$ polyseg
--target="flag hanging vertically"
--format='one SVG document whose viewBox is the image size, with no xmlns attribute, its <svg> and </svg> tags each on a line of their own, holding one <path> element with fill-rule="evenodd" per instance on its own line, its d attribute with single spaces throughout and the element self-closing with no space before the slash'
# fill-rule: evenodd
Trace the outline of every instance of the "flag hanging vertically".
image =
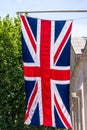
<svg viewBox="0 0 87 130">
<path fill-rule="evenodd" d="M 35 126 L 41 125 L 60 128 L 68 128 L 66 129 L 72 128 L 71 123 L 70 115 L 69 100 L 69 96 L 70 76 L 70 49 L 71 37 L 72 21 L 58 21 L 44 20 L 23 16 L 21 16 L 22 37 L 23 58 L 24 77 L 25 81 L 26 102 L 27 106 L 26 109 L 25 120 L 25 124 L 27 124 Z"/>
</svg>

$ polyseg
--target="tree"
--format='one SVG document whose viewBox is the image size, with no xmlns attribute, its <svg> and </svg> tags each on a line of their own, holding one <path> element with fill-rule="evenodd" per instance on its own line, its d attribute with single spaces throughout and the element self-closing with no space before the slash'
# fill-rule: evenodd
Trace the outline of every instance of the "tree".
<svg viewBox="0 0 87 130">
<path fill-rule="evenodd" d="M 0 85 L 1 83 L 0 88 L 0 123 L 1 129 L 8 129 L 12 130 L 18 127 L 18 129 L 22 129 L 20 128 L 23 127 L 23 116 L 25 108 L 24 102 L 25 100 L 23 84 L 24 84 L 23 78 L 22 63 L 22 54 L 21 43 L 20 36 L 21 38 L 20 27 L 20 20 L 17 16 L 17 18 L 14 18 L 14 22 L 8 15 L 2 20 L 0 20 Z"/>
</svg>

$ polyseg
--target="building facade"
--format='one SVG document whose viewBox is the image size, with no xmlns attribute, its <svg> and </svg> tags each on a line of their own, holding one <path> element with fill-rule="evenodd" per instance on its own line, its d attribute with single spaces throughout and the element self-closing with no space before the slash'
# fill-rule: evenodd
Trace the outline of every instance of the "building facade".
<svg viewBox="0 0 87 130">
<path fill-rule="evenodd" d="M 72 120 L 73 130 L 86 130 L 87 126 L 87 110 L 86 112 L 87 106 L 87 38 L 72 38 L 71 55 L 71 75 L 70 92 L 70 97 L 71 101 L 70 99 L 71 107 L 71 114 Z"/>
</svg>

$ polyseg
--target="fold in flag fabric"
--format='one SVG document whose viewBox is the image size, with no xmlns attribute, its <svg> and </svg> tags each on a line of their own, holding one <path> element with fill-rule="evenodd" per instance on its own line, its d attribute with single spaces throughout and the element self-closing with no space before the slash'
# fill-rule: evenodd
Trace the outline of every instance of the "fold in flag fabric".
<svg viewBox="0 0 87 130">
<path fill-rule="evenodd" d="M 65 128 L 70 129 L 72 128 L 70 114 L 69 96 L 70 82 L 70 49 L 71 39 L 72 21 L 56 21 L 39 19 L 23 16 L 21 16 L 22 41 L 23 62 L 24 76 L 25 84 L 26 104 L 26 111 L 24 123 L 33 126 L 37 126 L 41 125 L 46 126 L 60 128 Z"/>
</svg>

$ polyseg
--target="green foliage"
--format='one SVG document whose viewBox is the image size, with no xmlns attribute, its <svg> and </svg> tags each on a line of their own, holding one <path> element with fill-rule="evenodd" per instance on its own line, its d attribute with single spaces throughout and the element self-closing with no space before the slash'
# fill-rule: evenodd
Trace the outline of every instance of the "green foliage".
<svg viewBox="0 0 87 130">
<path fill-rule="evenodd" d="M 13 130 L 17 128 L 17 126 L 19 130 L 20 129 L 23 127 L 23 117 L 25 109 L 24 105 L 25 103 L 24 89 L 23 84 L 24 84 L 22 66 L 22 60 L 21 43 L 20 36 L 21 38 L 20 27 L 20 20 L 19 18 L 15 18 L 14 21 L 10 18 L 9 19 L 9 15 L 2 20 L 0 20 L 0 124 L 1 130 Z"/>
<path fill-rule="evenodd" d="M 23 121 L 25 112 L 25 101 L 24 86 L 24 82 L 22 64 L 22 52 L 21 39 L 21 35 L 20 18 L 18 17 L 13 19 L 9 17 L 9 15 L 8 14 L 5 18 L 1 19 L 0 20 L 0 130 L 58 130 L 58 129 L 42 127 L 31 127 L 24 125 Z"/>
</svg>

